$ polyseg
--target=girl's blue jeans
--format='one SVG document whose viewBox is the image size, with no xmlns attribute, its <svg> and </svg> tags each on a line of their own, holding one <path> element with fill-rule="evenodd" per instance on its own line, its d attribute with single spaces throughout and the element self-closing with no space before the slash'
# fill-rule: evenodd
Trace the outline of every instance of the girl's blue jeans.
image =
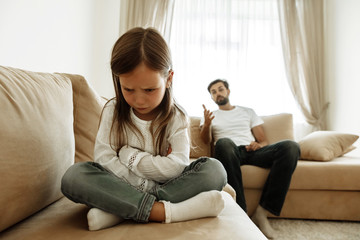
<svg viewBox="0 0 360 240">
<path fill-rule="evenodd" d="M 300 150 L 299 146 L 296 142 L 289 140 L 282 141 L 266 146 L 255 151 L 246 151 L 245 146 L 237 146 L 231 139 L 225 138 L 217 140 L 215 147 L 215 158 L 221 161 L 227 172 L 228 176 L 228 182 L 235 190 L 237 195 L 235 199 L 245 212 L 247 211 L 243 186 L 241 169 L 240 165 L 252 165 L 270 169 L 270 172 L 264 186 L 260 201 L 261 206 L 273 214 L 279 216 L 291 181 L 292 175 L 297 165 L 300 154 Z"/>
<path fill-rule="evenodd" d="M 140 191 L 112 173 L 103 168 L 100 164 L 93 162 L 86 162 L 76 163 L 68 169 L 62 179 L 61 190 L 66 197 L 75 202 L 85 204 L 90 207 L 94 207 L 113 214 L 125 219 L 131 219 L 138 222 L 147 222 L 153 205 L 155 201 L 164 200 L 174 203 L 181 202 L 194 196 L 204 191 L 217 190 L 221 191 L 227 182 L 227 177 L 225 169 L 220 162 L 215 159 L 203 157 L 195 161 L 185 168 L 181 175 L 162 184 L 158 184 L 148 192 L 144 192 Z"/>
</svg>

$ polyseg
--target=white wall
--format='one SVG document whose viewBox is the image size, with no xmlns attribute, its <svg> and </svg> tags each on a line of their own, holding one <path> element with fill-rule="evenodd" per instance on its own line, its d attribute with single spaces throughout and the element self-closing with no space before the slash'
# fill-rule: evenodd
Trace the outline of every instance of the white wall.
<svg viewBox="0 0 360 240">
<path fill-rule="evenodd" d="M 97 92 L 102 96 L 109 98 L 113 97 L 114 93 L 110 65 L 111 52 L 114 44 L 119 37 L 120 21 L 120 0 L 92 0 L 94 8 L 92 19 L 93 19 L 93 38 L 91 62 L 91 71 L 88 78 L 89 78 Z M 84 1 L 88 3 L 88 0 Z"/>
<path fill-rule="evenodd" d="M 353 133 L 360 135 L 360 109 L 359 105 L 360 101 L 360 16 L 360 1 L 356 0 L 325 0 L 327 9 L 326 23 L 326 76 L 328 83 L 327 90 L 330 103 L 328 115 L 329 129 L 339 131 Z M 357 144 L 359 147 L 359 139 Z"/>
<path fill-rule="evenodd" d="M 108 0 L 104 1 L 98 0 L 0 0 L 0 65 L 26 69 L 31 71 L 52 72 L 65 72 L 83 75 L 101 95 L 109 97 L 113 94 L 109 63 L 111 48 L 118 37 L 120 2 L 116 0 Z"/>
</svg>

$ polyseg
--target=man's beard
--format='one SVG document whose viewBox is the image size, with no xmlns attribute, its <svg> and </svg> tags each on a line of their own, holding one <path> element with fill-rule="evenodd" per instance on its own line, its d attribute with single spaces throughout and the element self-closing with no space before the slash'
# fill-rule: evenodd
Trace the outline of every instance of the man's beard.
<svg viewBox="0 0 360 240">
<path fill-rule="evenodd" d="M 223 97 L 221 98 L 216 100 L 216 104 L 220 106 L 226 105 L 229 101 L 229 98 L 225 97 Z"/>
</svg>

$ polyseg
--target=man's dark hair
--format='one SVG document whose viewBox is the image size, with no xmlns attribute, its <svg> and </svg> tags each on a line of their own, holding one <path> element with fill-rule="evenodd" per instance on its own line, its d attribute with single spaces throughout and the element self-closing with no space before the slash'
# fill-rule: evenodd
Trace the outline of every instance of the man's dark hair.
<svg viewBox="0 0 360 240">
<path fill-rule="evenodd" d="M 210 90 L 213 85 L 217 83 L 222 82 L 226 88 L 227 89 L 229 89 L 229 83 L 224 79 L 217 79 L 213 81 L 208 85 L 208 89 L 207 87 L 209 94 L 210 92 Z"/>
</svg>

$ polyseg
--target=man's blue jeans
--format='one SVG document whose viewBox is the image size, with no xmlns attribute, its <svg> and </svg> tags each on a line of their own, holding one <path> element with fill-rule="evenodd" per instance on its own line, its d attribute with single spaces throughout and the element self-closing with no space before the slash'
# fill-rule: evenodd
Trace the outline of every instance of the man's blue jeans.
<svg viewBox="0 0 360 240">
<path fill-rule="evenodd" d="M 61 190 L 66 197 L 75 202 L 85 204 L 90 207 L 94 207 L 116 215 L 124 219 L 131 219 L 140 222 L 148 222 L 148 220 L 154 201 L 163 200 L 175 203 L 183 201 L 205 191 L 216 190 L 222 190 L 226 183 L 227 179 L 226 172 L 221 163 L 214 159 L 210 158 L 199 158 L 184 169 L 183 173 L 179 176 L 170 180 L 165 183 L 156 185 L 150 192 L 143 192 L 130 185 L 124 180 L 116 176 L 102 167 L 101 165 L 94 162 L 89 162 L 77 163 L 70 167 L 62 178 Z"/>
<path fill-rule="evenodd" d="M 288 140 L 281 141 L 264 147 L 255 151 L 246 151 L 245 146 L 236 146 L 232 140 L 227 138 L 222 138 L 217 141 L 215 147 L 215 156 L 223 165 L 227 172 L 228 178 L 228 182 L 235 190 L 237 194 L 237 202 L 245 212 L 247 210 L 242 180 L 241 165 L 252 165 L 264 168 L 270 168 L 270 172 L 264 187 L 259 204 L 271 213 L 275 215 L 279 216 L 291 181 L 292 175 L 297 165 L 300 154 L 300 150 L 299 146 L 296 142 Z"/>
</svg>

